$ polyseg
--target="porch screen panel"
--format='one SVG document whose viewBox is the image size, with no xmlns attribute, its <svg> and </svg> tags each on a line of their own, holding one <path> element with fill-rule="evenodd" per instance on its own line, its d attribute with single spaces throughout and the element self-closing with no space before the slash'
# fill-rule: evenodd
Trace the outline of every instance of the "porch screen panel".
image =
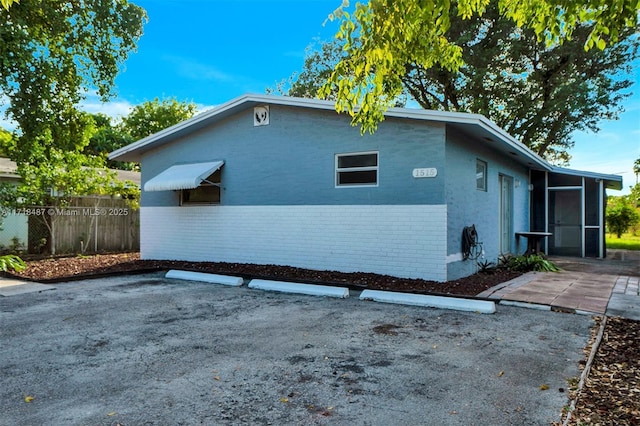
<svg viewBox="0 0 640 426">
<path fill-rule="evenodd" d="M 574 186 L 582 186 L 582 177 L 570 175 L 554 173 L 548 173 L 548 186 L 551 187 Z"/>
<path fill-rule="evenodd" d="M 545 196 L 547 192 L 545 178 L 545 172 L 533 170 L 531 173 L 531 183 L 533 186 L 531 193 L 531 213 L 530 215 L 531 219 L 530 230 L 542 232 L 546 231 L 546 226 L 545 222 L 546 218 L 545 209 Z"/>
<path fill-rule="evenodd" d="M 600 257 L 599 249 L 600 231 L 596 228 L 589 228 L 585 230 L 585 257 Z"/>
<path fill-rule="evenodd" d="M 582 231 L 581 190 L 549 190 L 549 232 L 553 233 L 549 238 L 549 254 L 556 255 L 574 256 L 578 257 L 582 256 Z"/>
<path fill-rule="evenodd" d="M 599 194 L 599 184 L 593 179 L 585 179 L 585 226 L 600 226 L 599 219 L 600 215 Z"/>
</svg>

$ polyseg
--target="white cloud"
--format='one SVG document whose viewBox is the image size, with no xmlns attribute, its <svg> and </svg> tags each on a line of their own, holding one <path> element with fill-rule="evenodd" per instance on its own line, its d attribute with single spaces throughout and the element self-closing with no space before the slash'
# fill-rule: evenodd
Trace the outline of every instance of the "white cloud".
<svg viewBox="0 0 640 426">
<path fill-rule="evenodd" d="M 135 105 L 124 99 L 120 99 L 109 102 L 102 102 L 96 93 L 87 91 L 84 95 L 85 97 L 78 106 L 80 110 L 93 114 L 100 113 L 104 114 L 112 118 L 116 121 L 129 114 L 131 110 Z M 6 96 L 0 96 L 0 128 L 11 131 L 15 130 L 17 126 L 16 122 L 6 117 L 5 112 L 9 102 Z"/>
<path fill-rule="evenodd" d="M 6 110 L 9 103 L 9 99 L 4 95 L 0 93 L 0 128 L 10 131 L 15 130 L 17 124 L 6 116 Z"/>
<path fill-rule="evenodd" d="M 83 101 L 80 105 L 80 109 L 93 114 L 100 113 L 104 114 L 116 120 L 120 119 L 124 116 L 128 115 L 134 105 L 125 100 L 119 100 L 119 101 L 103 103 L 101 102 Z"/>
<path fill-rule="evenodd" d="M 174 65 L 178 73 L 183 77 L 195 80 L 201 80 L 223 82 L 233 82 L 236 78 L 232 75 L 221 71 L 215 67 L 187 58 L 171 55 L 164 55 L 162 59 Z"/>
<path fill-rule="evenodd" d="M 84 98 L 79 105 L 80 110 L 93 114 L 101 113 L 113 118 L 113 119 L 118 120 L 129 114 L 134 105 L 124 99 L 120 99 L 116 98 L 115 100 L 107 102 L 103 102 L 95 90 L 85 90 L 83 94 Z"/>
<path fill-rule="evenodd" d="M 17 125 L 13 120 L 6 118 L 4 111 L 4 110 L 0 112 L 0 128 L 10 131 L 14 131 L 17 126 Z"/>
</svg>

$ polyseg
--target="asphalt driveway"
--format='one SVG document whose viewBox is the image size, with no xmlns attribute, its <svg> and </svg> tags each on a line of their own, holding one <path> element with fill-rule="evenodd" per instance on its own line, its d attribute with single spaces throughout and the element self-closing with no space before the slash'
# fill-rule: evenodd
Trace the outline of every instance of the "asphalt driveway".
<svg viewBox="0 0 640 426">
<path fill-rule="evenodd" d="M 561 410 L 567 403 L 567 378 L 577 377 L 592 320 L 589 316 L 498 306 L 495 314 L 481 314 L 359 301 L 355 298 L 331 299 L 165 279 L 160 273 L 57 284 L 55 290 L 0 298 L 0 422 L 4 425 L 148 425 L 305 424 L 372 425 L 479 424 L 540 425 L 559 420 Z"/>
</svg>

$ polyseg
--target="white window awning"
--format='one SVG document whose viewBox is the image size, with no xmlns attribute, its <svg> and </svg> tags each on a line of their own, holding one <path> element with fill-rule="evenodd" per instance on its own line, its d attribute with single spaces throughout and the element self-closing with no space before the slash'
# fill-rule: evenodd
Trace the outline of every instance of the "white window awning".
<svg viewBox="0 0 640 426">
<path fill-rule="evenodd" d="M 173 165 L 148 181 L 144 185 L 144 191 L 160 191 L 173 190 L 192 189 L 197 187 L 208 177 L 223 166 L 224 161 L 213 161 L 209 162 L 179 164 Z"/>
</svg>

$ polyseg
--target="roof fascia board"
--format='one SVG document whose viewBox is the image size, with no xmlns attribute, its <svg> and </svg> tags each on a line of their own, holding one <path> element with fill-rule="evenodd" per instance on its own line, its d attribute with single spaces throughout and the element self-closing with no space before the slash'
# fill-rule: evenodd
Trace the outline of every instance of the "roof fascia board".
<svg viewBox="0 0 640 426">
<path fill-rule="evenodd" d="M 8 172 L 9 173 L 0 172 L 0 178 L 13 179 L 19 179 L 21 178 L 20 175 Z"/>
<path fill-rule="evenodd" d="M 621 190 L 623 185 L 623 181 L 622 176 L 595 172 L 583 171 L 571 169 L 564 168 L 556 166 L 552 166 L 551 172 L 568 175 L 583 177 L 589 178 L 600 179 L 606 182 L 610 183 L 609 189 L 614 189 Z"/>
<path fill-rule="evenodd" d="M 456 112 L 413 109 L 391 108 L 385 115 L 400 118 L 417 119 L 450 123 L 475 125 L 490 133 L 524 156 L 528 160 L 545 170 L 551 171 L 552 166 L 523 144 L 494 123 L 482 115 L 476 114 Z"/>
<path fill-rule="evenodd" d="M 233 108 L 244 102 L 247 97 L 244 96 L 230 100 L 226 103 L 199 114 L 191 118 L 169 127 L 110 153 L 108 159 L 115 159 L 145 147 L 173 134 L 179 131 L 190 127 L 195 124 L 205 121 L 211 117 L 221 114 L 225 111 Z"/>
<path fill-rule="evenodd" d="M 109 154 L 108 159 L 115 159 L 126 155 L 160 141 L 174 134 L 193 126 L 206 121 L 214 117 L 224 115 L 224 113 L 240 107 L 244 104 L 251 103 L 266 103 L 330 110 L 335 110 L 333 101 L 328 101 L 313 99 L 286 97 L 279 97 L 267 95 L 262 95 L 248 94 L 233 99 L 227 102 L 179 123 L 148 136 L 138 141 L 114 151 Z"/>
</svg>

